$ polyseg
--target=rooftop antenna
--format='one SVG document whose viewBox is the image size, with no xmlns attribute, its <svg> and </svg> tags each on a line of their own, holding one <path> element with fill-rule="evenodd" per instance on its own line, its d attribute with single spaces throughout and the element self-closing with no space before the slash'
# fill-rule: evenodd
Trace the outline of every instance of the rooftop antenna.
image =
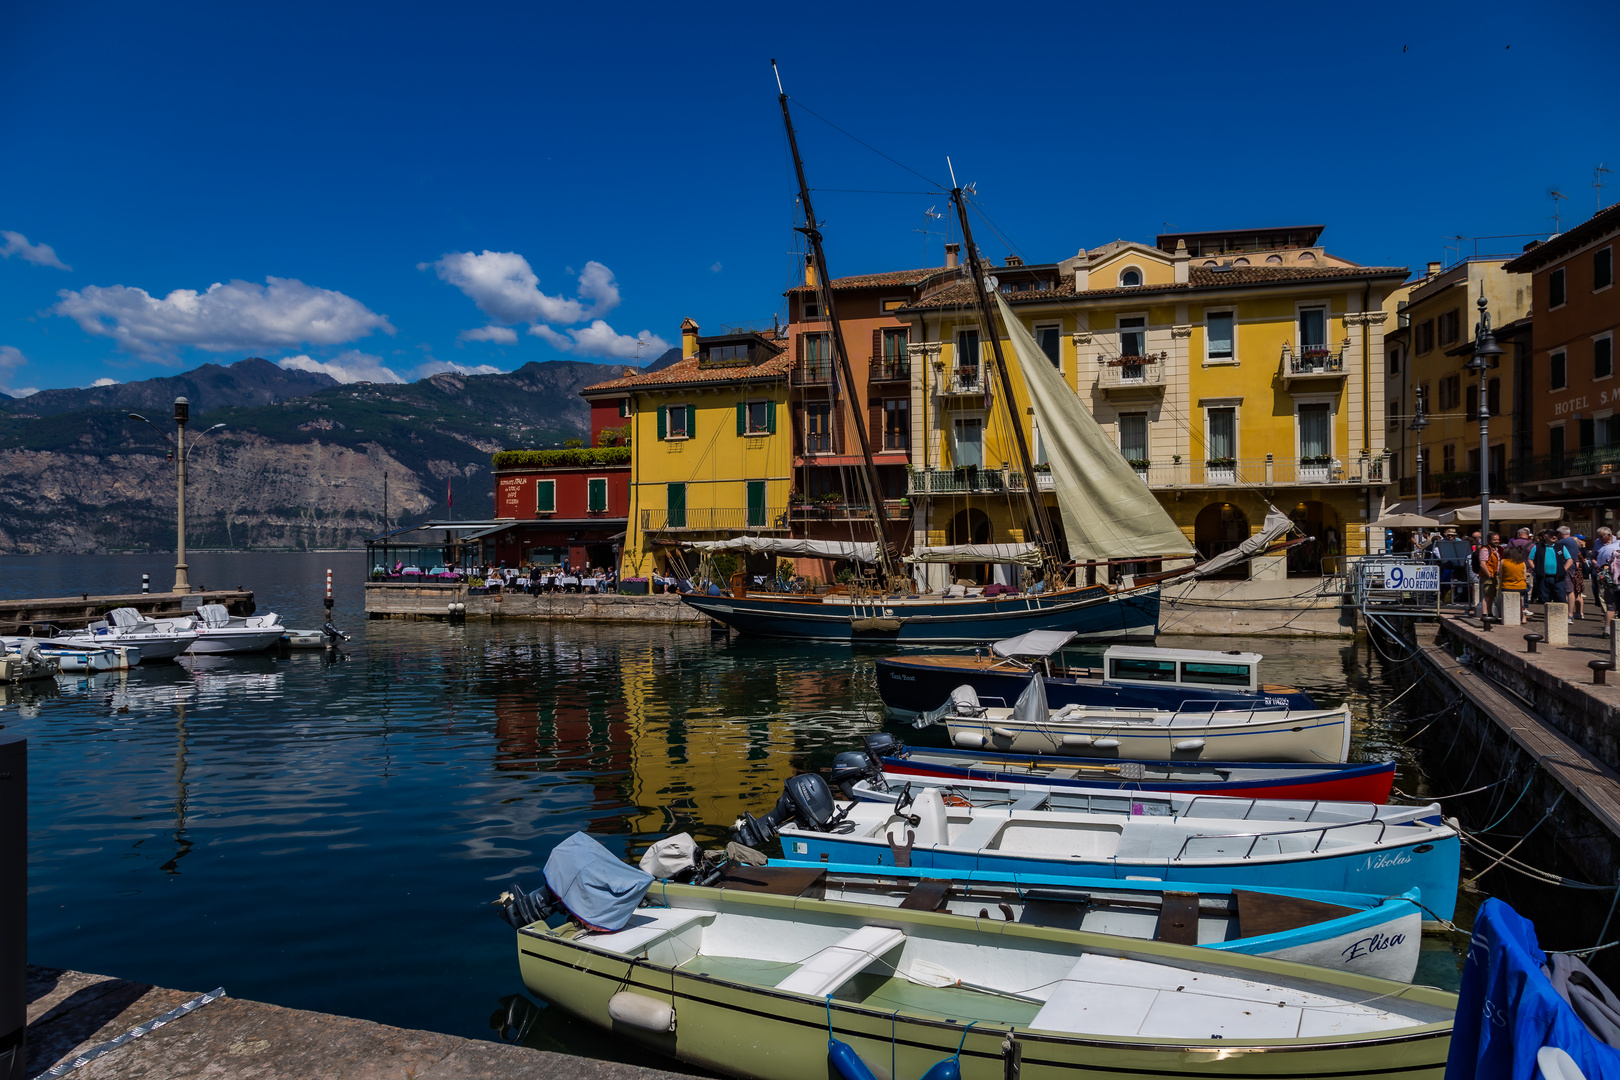
<svg viewBox="0 0 1620 1080">
<path fill-rule="evenodd" d="M 1607 186 L 1604 177 L 1612 172 L 1601 161 L 1593 170 L 1594 179 L 1591 186 L 1596 189 L 1597 199 L 1597 209 L 1601 211 L 1604 207 L 1603 194 L 1603 188 Z"/>
<path fill-rule="evenodd" d="M 1560 233 L 1561 229 L 1560 200 L 1567 200 L 1568 197 L 1555 189 L 1549 189 L 1549 197 L 1554 201 L 1554 212 L 1552 216 L 1555 223 L 1555 234 Z"/>
<path fill-rule="evenodd" d="M 1467 238 L 1461 234 L 1442 236 L 1443 240 L 1454 242 L 1443 245 L 1443 253 L 1454 250 L 1457 252 L 1459 260 L 1461 259 L 1461 252 L 1460 241 Z"/>
<path fill-rule="evenodd" d="M 927 238 L 931 235 L 945 235 L 929 229 L 928 225 L 933 221 L 944 217 L 934 206 L 930 206 L 923 212 L 924 222 L 922 227 L 912 231 L 922 234 L 924 256 L 923 265 L 927 266 Z"/>
</svg>

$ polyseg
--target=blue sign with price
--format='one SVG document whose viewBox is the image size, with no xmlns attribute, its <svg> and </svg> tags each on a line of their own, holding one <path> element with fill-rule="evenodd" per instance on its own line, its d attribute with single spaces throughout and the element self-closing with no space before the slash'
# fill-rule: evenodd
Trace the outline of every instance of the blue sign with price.
<svg viewBox="0 0 1620 1080">
<path fill-rule="evenodd" d="M 1427 591 L 1438 592 L 1440 585 L 1440 567 L 1431 565 L 1408 565 L 1394 564 L 1386 568 L 1384 585 L 1385 589 L 1403 591 Z"/>
</svg>

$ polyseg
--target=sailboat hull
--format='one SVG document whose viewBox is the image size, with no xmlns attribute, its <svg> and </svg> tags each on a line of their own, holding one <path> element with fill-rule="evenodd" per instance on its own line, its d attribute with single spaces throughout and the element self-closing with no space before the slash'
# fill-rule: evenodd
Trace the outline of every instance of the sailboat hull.
<svg viewBox="0 0 1620 1080">
<path fill-rule="evenodd" d="M 682 599 L 688 606 L 745 635 L 853 643 L 869 641 L 894 644 L 971 644 L 997 640 L 1034 630 L 1072 631 L 1087 639 L 1152 639 L 1157 632 L 1161 596 L 1155 587 L 1112 593 L 1099 586 L 1053 594 L 979 598 L 909 597 L 851 603 L 848 597 L 804 597 L 751 594 L 743 597 L 684 594 Z"/>
</svg>

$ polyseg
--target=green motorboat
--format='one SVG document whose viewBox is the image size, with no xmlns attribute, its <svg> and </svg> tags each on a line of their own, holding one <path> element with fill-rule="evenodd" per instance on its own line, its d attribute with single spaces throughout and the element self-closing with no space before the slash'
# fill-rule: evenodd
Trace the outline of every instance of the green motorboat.
<svg viewBox="0 0 1620 1080">
<path fill-rule="evenodd" d="M 573 921 L 534 922 L 517 930 L 520 968 L 527 987 L 558 1007 L 665 1054 L 722 1073 L 768 1080 L 828 1080 L 829 1036 L 849 1045 L 876 1076 L 916 1077 L 960 1050 L 961 1075 L 969 1080 L 1087 1076 L 1088 1080 L 1145 1080 L 1150 1077 L 1439 1079 L 1443 1074 L 1457 999 L 1452 993 L 1281 961 L 1079 931 L 795 896 L 657 882 L 623 930 L 594 932 Z"/>
</svg>

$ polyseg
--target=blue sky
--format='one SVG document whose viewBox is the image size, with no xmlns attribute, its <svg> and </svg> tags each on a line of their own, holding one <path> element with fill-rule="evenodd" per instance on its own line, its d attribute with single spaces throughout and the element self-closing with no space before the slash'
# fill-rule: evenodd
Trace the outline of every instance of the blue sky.
<svg viewBox="0 0 1620 1080">
<path fill-rule="evenodd" d="M 1614 86 L 1620 19 L 1613 4 L 1205 5 L 674 5 L 24 4 L 0 6 L 0 384 L 7 392 L 144 378 L 254 355 L 352 377 L 413 378 L 448 368 L 509 370 L 533 359 L 650 360 L 689 315 L 708 328 L 771 317 L 796 275 L 795 190 L 767 61 L 776 56 L 795 100 L 927 177 L 901 169 L 808 113 L 796 116 L 835 275 L 937 263 L 943 239 L 919 235 L 949 154 L 1002 235 L 1030 260 L 1056 260 L 1119 236 L 1150 242 L 1157 231 L 1321 222 L 1328 249 L 1359 262 L 1415 266 L 1456 256 L 1445 237 L 1551 232 L 1554 187 L 1567 225 L 1595 212 L 1594 165 L 1616 167 L 1604 203 L 1620 198 L 1620 132 Z M 998 259 L 1008 248 L 993 230 L 975 227 L 981 247 Z M 1480 251 L 1517 249 L 1514 239 L 1481 241 Z"/>
</svg>

